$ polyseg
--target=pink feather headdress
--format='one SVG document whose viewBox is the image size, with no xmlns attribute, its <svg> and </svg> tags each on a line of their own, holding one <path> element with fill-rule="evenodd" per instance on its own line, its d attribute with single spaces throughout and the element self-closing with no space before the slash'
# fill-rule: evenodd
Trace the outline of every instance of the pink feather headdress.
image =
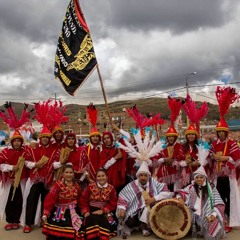
<svg viewBox="0 0 240 240">
<path fill-rule="evenodd" d="M 7 115 L 4 110 L 1 110 L 0 112 L 0 116 L 9 127 L 14 129 L 18 129 L 23 125 L 28 122 L 30 122 L 30 114 L 27 109 L 28 109 L 28 104 L 25 104 L 25 106 L 21 114 L 21 116 L 19 119 L 13 108 L 11 102 L 6 102 L 4 105 L 7 111 Z"/>
<path fill-rule="evenodd" d="M 96 127 L 97 123 L 98 116 L 98 112 L 94 104 L 91 101 L 88 106 L 86 110 L 88 118 L 88 121 L 92 124 L 92 128 L 90 133 L 89 136 L 92 136 L 96 134 L 97 135 L 101 136 L 101 134 Z"/>
<path fill-rule="evenodd" d="M 239 99 L 240 96 L 237 94 L 235 88 L 227 87 L 223 87 L 217 86 L 216 92 L 215 92 L 219 107 L 220 116 L 220 120 L 216 127 L 216 131 L 221 131 L 221 130 L 225 131 L 229 131 L 229 128 L 226 121 L 225 120 L 224 116 L 227 114 L 230 108 L 231 104 L 232 104 Z"/>
<path fill-rule="evenodd" d="M 209 109 L 207 103 L 208 102 L 203 102 L 201 106 L 198 109 L 195 102 L 195 101 L 192 100 L 190 96 L 191 95 L 187 95 L 187 96 L 184 102 L 183 103 L 182 108 L 188 117 L 191 122 L 196 125 L 196 127 L 199 134 L 200 128 L 200 122 L 207 114 Z"/>
<path fill-rule="evenodd" d="M 154 116 L 150 118 L 146 117 L 138 111 L 138 109 L 135 104 L 132 108 L 126 108 L 126 111 L 131 118 L 136 122 L 136 128 L 138 128 L 143 129 L 143 128 L 152 126 L 161 125 L 165 124 L 165 120 L 161 118 L 161 114 L 159 113 Z"/>
<path fill-rule="evenodd" d="M 35 103 L 35 112 L 34 119 L 35 119 L 44 126 L 45 126 L 51 131 L 57 126 L 64 123 L 68 121 L 68 117 L 64 116 L 65 113 L 67 109 L 64 105 L 63 107 L 63 103 L 60 101 L 55 100 L 55 101 L 52 105 L 52 99 L 48 99 L 47 101 L 43 101 L 42 103 Z"/>
</svg>

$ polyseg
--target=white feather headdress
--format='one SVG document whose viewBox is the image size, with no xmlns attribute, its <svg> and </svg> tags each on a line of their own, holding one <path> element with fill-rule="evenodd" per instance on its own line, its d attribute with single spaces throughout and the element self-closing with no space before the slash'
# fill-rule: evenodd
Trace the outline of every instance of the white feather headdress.
<svg viewBox="0 0 240 240">
<path fill-rule="evenodd" d="M 200 140 L 197 146 L 198 150 L 198 160 L 200 164 L 199 168 L 193 173 L 193 177 L 195 178 L 196 176 L 200 174 L 206 177 L 207 179 L 207 175 L 205 170 L 204 167 L 205 166 L 208 164 L 207 158 L 209 154 L 209 151 L 210 147 L 208 143 L 206 142 L 202 142 Z"/>
<path fill-rule="evenodd" d="M 123 137 L 125 145 L 119 142 L 116 142 L 116 147 L 120 148 L 127 152 L 131 158 L 136 158 L 136 166 L 140 166 L 143 161 L 146 161 L 150 166 L 152 162 L 150 158 L 156 155 L 162 150 L 164 145 L 164 141 L 161 140 L 156 142 L 156 130 L 152 130 L 152 132 L 150 127 L 146 127 L 145 129 L 145 133 L 144 138 L 142 138 L 141 131 L 140 129 L 131 128 L 131 132 L 133 135 L 135 141 L 135 145 L 131 144 L 130 139 Z"/>
<path fill-rule="evenodd" d="M 198 160 L 201 166 L 206 166 L 208 163 L 207 158 L 209 154 L 210 147 L 208 143 L 206 142 L 202 142 L 200 140 L 197 146 L 198 150 Z"/>
</svg>

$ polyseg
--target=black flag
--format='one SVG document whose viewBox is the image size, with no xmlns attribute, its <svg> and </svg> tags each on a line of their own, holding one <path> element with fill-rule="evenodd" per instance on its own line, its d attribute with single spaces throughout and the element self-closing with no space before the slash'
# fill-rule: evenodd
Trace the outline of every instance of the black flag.
<svg viewBox="0 0 240 240">
<path fill-rule="evenodd" d="M 76 91 L 84 82 L 91 73 L 95 68 L 97 63 L 96 57 L 94 51 L 93 45 L 89 30 L 82 13 L 78 0 L 71 0 L 68 6 L 65 17 L 63 22 L 62 31 L 59 37 L 57 49 L 55 57 L 55 64 L 54 73 L 55 77 L 59 79 L 63 85 L 65 89 L 70 95 L 74 95 Z"/>
</svg>

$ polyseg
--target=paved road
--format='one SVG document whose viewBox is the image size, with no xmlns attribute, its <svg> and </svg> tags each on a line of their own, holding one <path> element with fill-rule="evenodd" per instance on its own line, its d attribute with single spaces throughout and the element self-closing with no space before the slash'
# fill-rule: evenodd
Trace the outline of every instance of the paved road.
<svg viewBox="0 0 240 240">
<path fill-rule="evenodd" d="M 41 232 L 41 228 L 35 227 L 32 232 L 27 234 L 22 232 L 22 228 L 18 230 L 16 230 L 6 231 L 4 228 L 5 223 L 4 221 L 0 221 L 0 239 L 3 240 L 43 240 L 45 239 L 44 235 Z M 236 228 L 234 228 L 232 232 L 228 234 L 227 235 L 227 239 L 230 240 L 239 240 L 240 238 L 240 227 Z M 132 237 L 128 237 L 129 240 L 136 240 L 143 239 L 142 235 L 139 233 L 134 233 L 130 236 Z M 153 235 L 152 236 L 145 238 L 149 240 L 155 239 L 159 239 L 157 236 Z M 190 240 L 193 238 L 189 237 L 185 237 L 184 240 Z M 118 236 L 117 238 L 113 238 L 116 239 L 120 239 Z"/>
</svg>

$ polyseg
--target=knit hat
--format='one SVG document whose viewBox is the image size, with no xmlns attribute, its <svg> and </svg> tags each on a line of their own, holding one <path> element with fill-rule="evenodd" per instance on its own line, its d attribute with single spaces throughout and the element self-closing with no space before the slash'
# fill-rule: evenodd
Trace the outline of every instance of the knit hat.
<svg viewBox="0 0 240 240">
<path fill-rule="evenodd" d="M 55 127 L 52 132 L 52 134 L 53 136 L 55 132 L 56 133 L 58 131 L 62 132 L 64 134 L 63 128 L 58 125 L 56 126 Z"/>
<path fill-rule="evenodd" d="M 207 178 L 207 175 L 205 170 L 203 166 L 200 166 L 197 170 L 193 172 L 193 178 L 195 179 L 198 175 L 202 175 Z"/>
<path fill-rule="evenodd" d="M 143 161 L 141 165 L 140 166 L 140 167 L 137 172 L 136 175 L 137 178 L 141 173 L 145 173 L 149 175 L 150 178 L 151 174 L 149 170 L 147 161 Z"/>
<path fill-rule="evenodd" d="M 179 134 L 178 133 L 172 124 L 168 129 L 165 135 L 167 136 L 165 137 L 173 136 L 178 137 Z"/>
<path fill-rule="evenodd" d="M 198 138 L 199 135 L 198 132 L 195 127 L 193 123 L 191 123 L 188 128 L 187 128 L 185 132 L 185 136 L 188 134 L 196 134 Z"/>
<path fill-rule="evenodd" d="M 49 129 L 45 126 L 43 126 L 43 127 L 38 137 L 38 138 L 47 137 L 51 138 L 52 135 Z"/>
<path fill-rule="evenodd" d="M 225 119 L 223 118 L 222 117 L 216 126 L 215 129 L 217 131 L 224 131 L 229 132 L 229 128 L 227 123 Z"/>
<path fill-rule="evenodd" d="M 23 143 L 23 139 L 24 140 L 22 135 L 21 134 L 18 130 L 15 130 L 12 136 L 11 137 L 10 142 L 13 143 L 11 142 L 15 139 L 20 139 Z"/>
<path fill-rule="evenodd" d="M 91 131 L 89 135 L 89 137 L 96 135 L 98 135 L 101 139 L 101 134 L 99 130 L 95 127 L 92 127 Z"/>
</svg>

